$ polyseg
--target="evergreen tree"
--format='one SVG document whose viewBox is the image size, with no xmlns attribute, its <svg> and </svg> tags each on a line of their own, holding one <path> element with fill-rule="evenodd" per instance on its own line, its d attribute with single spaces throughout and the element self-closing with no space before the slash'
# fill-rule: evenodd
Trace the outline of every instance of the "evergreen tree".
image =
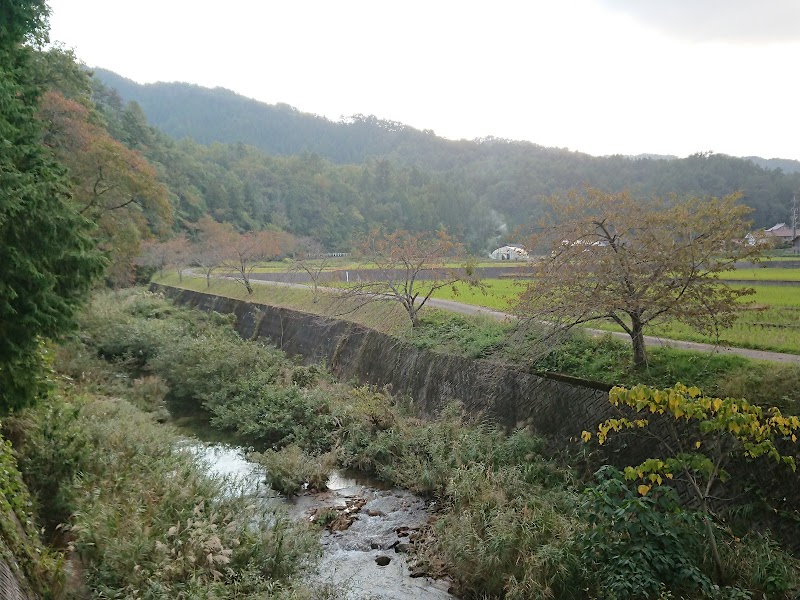
<svg viewBox="0 0 800 600">
<path fill-rule="evenodd" d="M 71 326 L 73 312 L 94 278 L 102 272 L 103 258 L 95 249 L 88 230 L 89 224 L 70 206 L 64 172 L 41 142 L 41 128 L 36 116 L 40 90 L 34 82 L 31 48 L 25 42 L 44 39 L 47 8 L 42 0 L 0 0 L 0 413 L 12 410 L 32 401 L 38 392 L 40 365 L 38 345 L 43 336 L 56 337 Z"/>
</svg>

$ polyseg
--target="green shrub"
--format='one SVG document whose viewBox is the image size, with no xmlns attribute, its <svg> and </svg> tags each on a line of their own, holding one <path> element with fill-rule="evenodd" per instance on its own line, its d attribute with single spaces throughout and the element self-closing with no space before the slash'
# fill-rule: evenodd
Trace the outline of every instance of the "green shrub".
<svg viewBox="0 0 800 600">
<path fill-rule="evenodd" d="M 273 490 L 288 496 L 296 495 L 303 489 L 322 491 L 327 490 L 327 483 L 335 464 L 335 457 L 331 454 L 317 455 L 310 455 L 294 444 L 277 451 L 269 450 L 263 453 L 253 452 L 249 458 L 264 466 L 267 470 L 266 481 Z"/>
<path fill-rule="evenodd" d="M 202 405 L 223 404 L 228 397 L 247 387 L 271 385 L 276 382 L 289 363 L 282 353 L 257 343 L 241 340 L 232 330 L 206 331 L 203 336 L 193 337 L 185 335 L 171 340 L 169 344 L 165 344 L 148 364 L 148 369 L 163 378 L 169 386 L 171 400 Z"/>
<path fill-rule="evenodd" d="M 473 358 L 484 358 L 492 355 L 506 342 L 511 326 L 486 317 L 468 317 L 443 311 L 432 311 L 423 313 L 418 326 L 406 332 L 405 336 L 416 347 L 455 354 Z"/>
<path fill-rule="evenodd" d="M 620 471 L 612 467 L 605 467 L 597 473 L 598 483 L 585 489 L 585 510 L 590 526 L 575 542 L 581 557 L 583 579 L 595 598 L 602 595 L 619 600 L 655 597 L 665 588 L 674 593 L 705 597 L 712 593 L 713 586 L 710 574 L 704 571 L 704 552 L 706 545 L 701 516 L 681 509 L 677 494 L 672 487 L 654 485 L 646 496 L 642 496 L 626 480 Z"/>
<path fill-rule="evenodd" d="M 317 381 L 319 377 L 322 373 L 322 369 L 315 365 L 311 365 L 307 366 L 298 366 L 293 369 L 291 375 L 291 383 L 302 388 L 307 388 L 313 386 Z"/>
<path fill-rule="evenodd" d="M 164 421 L 169 420 L 169 414 L 166 408 L 165 400 L 170 390 L 165 381 L 157 375 L 148 375 L 132 380 L 130 390 L 126 397 L 132 404 L 143 411 L 156 414 L 159 420 Z"/>
<path fill-rule="evenodd" d="M 674 488 L 656 484 L 643 497 L 619 470 L 608 466 L 597 472 L 597 484 L 585 488 L 581 511 L 589 526 L 570 542 L 570 551 L 577 560 L 572 562 L 567 579 L 561 583 L 564 598 L 577 580 L 593 597 L 604 597 L 619 600 L 661 597 L 702 598 L 793 598 L 798 591 L 798 561 L 783 552 L 766 536 L 747 536 L 743 540 L 720 530 L 719 535 L 724 541 L 720 547 L 725 572 L 729 575 L 728 585 L 721 587 L 712 583 L 714 568 L 706 552 L 707 542 L 703 533 L 703 517 L 682 505 Z"/>
<path fill-rule="evenodd" d="M 241 382 L 228 398 L 215 400 L 206 404 L 212 415 L 211 424 L 217 427 L 234 431 L 245 440 L 258 446 L 279 449 L 291 444 L 298 444 L 309 451 L 320 452 L 328 451 L 333 445 L 338 424 L 332 415 L 326 394 L 315 390 L 307 390 L 294 386 L 281 386 L 264 384 L 257 377 Z"/>
</svg>

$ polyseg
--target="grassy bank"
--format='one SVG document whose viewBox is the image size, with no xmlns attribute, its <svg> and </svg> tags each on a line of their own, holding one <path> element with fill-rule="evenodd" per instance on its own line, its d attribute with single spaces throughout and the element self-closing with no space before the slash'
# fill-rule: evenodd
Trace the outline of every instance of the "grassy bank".
<svg viewBox="0 0 800 600">
<path fill-rule="evenodd" d="M 464 598 L 601 598 L 682 597 L 687 598 L 752 597 L 790 598 L 796 582 L 797 564 L 764 535 L 732 520 L 721 533 L 727 587 L 719 591 L 712 582 L 711 566 L 704 555 L 703 536 L 692 511 L 678 505 L 667 488 L 642 500 L 617 471 L 607 469 L 594 478 L 555 461 L 543 442 L 524 430 L 508 433 L 486 424 L 474 423 L 454 404 L 436 422 L 421 421 L 408 411 L 406 402 L 379 390 L 345 385 L 331 379 L 322 368 L 299 366 L 274 349 L 236 338 L 229 318 L 174 307 L 156 295 L 130 292 L 100 296 L 83 316 L 81 340 L 63 349 L 58 363 L 82 390 L 104 390 L 127 395 L 152 415 L 164 415 L 164 405 L 175 402 L 207 415 L 211 423 L 261 450 L 255 457 L 267 466 L 270 484 L 289 493 L 298 493 L 304 484 L 321 487 L 331 465 L 355 468 L 429 497 L 440 508 L 435 522 L 419 534 L 414 546 L 416 559 L 432 573 L 450 574 Z M 91 428 L 104 426 L 113 410 L 101 404 L 90 416 Z M 124 457 L 135 463 L 151 450 L 140 448 Z M 127 494 L 142 495 L 141 489 L 120 486 L 120 500 Z M 636 523 L 646 524 L 649 534 L 643 537 Z M 127 511 L 122 508 L 102 511 L 106 516 Z M 140 423 L 124 410 L 123 421 Z M 613 514 L 631 515 L 619 522 Z"/>
<path fill-rule="evenodd" d="M 213 278 L 209 287 L 205 278 L 185 274 L 181 280 L 173 273 L 152 279 L 156 283 L 252 302 L 257 302 L 355 322 L 388 333 L 398 332 L 411 326 L 404 311 L 397 303 L 387 302 L 368 303 L 363 305 L 353 301 L 348 301 L 321 293 L 317 302 L 313 301 L 311 288 L 254 283 L 252 294 L 248 294 L 244 286 L 232 280 Z"/>
<path fill-rule="evenodd" d="M 168 277 L 158 282 L 244 300 L 269 304 L 325 315 L 345 313 L 339 316 L 400 337 L 422 348 L 513 364 L 536 371 L 552 371 L 611 384 L 633 385 L 640 383 L 667 388 L 678 381 L 699 386 L 710 393 L 748 398 L 757 403 L 782 406 L 796 412 L 800 397 L 800 367 L 755 361 L 736 356 L 656 348 L 649 350 L 649 365 L 641 369 L 632 369 L 630 343 L 609 338 L 592 339 L 578 331 L 543 344 L 535 331 L 517 331 L 513 323 L 502 323 L 483 317 L 470 317 L 432 309 L 425 311 L 419 327 L 412 329 L 404 312 L 396 303 L 373 303 L 351 312 L 341 311 L 341 305 L 324 296 L 316 304 L 311 301 L 310 290 L 257 285 L 254 294 L 248 295 L 243 286 L 231 281 L 215 280 L 208 289 L 204 280 L 185 277 L 182 283 L 175 277 Z M 517 292 L 520 288 L 511 280 L 492 280 L 488 284 L 500 286 L 496 289 Z M 480 292 L 471 289 L 470 293 L 483 297 Z"/>
<path fill-rule="evenodd" d="M 65 579 L 63 569 L 63 556 L 47 547 L 39 537 L 33 500 L 18 468 L 17 457 L 9 441 L 0 433 L 0 559 L 9 570 L 11 575 L 20 587 L 22 593 L 44 598 L 57 598 L 65 590 Z M 7 593 L 11 596 L 13 588 L 3 587 L 0 591 Z M 0 577 L 0 584 L 10 586 L 11 582 Z"/>
<path fill-rule="evenodd" d="M 276 510 L 258 504 L 230 484 L 211 475 L 195 455 L 183 448 L 176 432 L 124 400 L 67 390 L 53 395 L 37 409 L 8 423 L 22 437 L 17 445 L 21 469 L 37 500 L 39 514 L 48 517 L 49 531 L 68 557 L 72 574 L 64 591 L 67 598 L 256 598 L 308 599 L 321 597 L 298 582 L 298 576 L 320 551 L 315 533 Z M 102 377 L 96 377 L 92 386 L 103 389 Z"/>
<path fill-rule="evenodd" d="M 779 406 L 793 413 L 800 413 L 800 366 L 778 364 L 752 360 L 739 356 L 685 351 L 666 348 L 654 348 L 649 351 L 649 363 L 639 370 L 632 367 L 630 343 L 610 337 L 592 338 L 578 331 L 543 343 L 534 330 L 516 331 L 513 323 L 501 323 L 485 318 L 468 317 L 432 310 L 422 320 L 417 329 L 400 334 L 419 347 L 518 365 L 524 369 L 562 373 L 615 385 L 633 386 L 640 383 L 657 387 L 669 387 L 678 381 L 698 386 L 709 393 L 722 396 L 745 397 L 758 404 Z"/>
</svg>

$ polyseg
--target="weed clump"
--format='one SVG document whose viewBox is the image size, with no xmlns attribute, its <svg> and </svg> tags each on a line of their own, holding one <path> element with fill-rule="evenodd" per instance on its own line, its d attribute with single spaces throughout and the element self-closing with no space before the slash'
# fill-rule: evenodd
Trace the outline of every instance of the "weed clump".
<svg viewBox="0 0 800 600">
<path fill-rule="evenodd" d="M 327 483 L 335 465 L 335 457 L 331 454 L 316 456 L 310 455 L 294 444 L 277 451 L 268 450 L 263 453 L 252 453 L 249 458 L 264 466 L 267 471 L 267 482 L 272 489 L 287 496 L 297 495 L 304 489 L 312 491 L 326 491 Z"/>
<path fill-rule="evenodd" d="M 34 489 L 44 492 L 57 486 L 60 505 L 71 513 L 62 530 L 69 549 L 82 559 L 87 588 L 104 597 L 198 598 L 289 597 L 295 587 L 291 582 L 320 550 L 315 533 L 275 508 L 254 501 L 223 480 L 209 475 L 198 457 L 180 444 L 176 432 L 156 424 L 150 416 L 122 400 L 84 397 L 64 401 L 56 398 L 28 415 L 27 438 L 19 449 Z M 45 465 L 56 452 L 74 468 L 57 472 Z"/>
</svg>

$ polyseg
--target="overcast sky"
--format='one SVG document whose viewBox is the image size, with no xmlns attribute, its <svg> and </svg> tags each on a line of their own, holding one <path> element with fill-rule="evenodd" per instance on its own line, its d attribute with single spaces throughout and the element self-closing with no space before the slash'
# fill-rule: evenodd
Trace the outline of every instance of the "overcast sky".
<svg viewBox="0 0 800 600">
<path fill-rule="evenodd" d="M 51 38 L 73 48 L 86 65 L 104 67 L 139 82 L 184 81 L 211 87 L 220 86 L 269 103 L 281 102 L 334 119 L 360 112 L 398 121 L 454 139 L 490 136 L 519 139 L 601 155 L 650 153 L 684 155 L 700 151 L 800 159 L 800 0 L 406 0 L 399 2 L 372 0 L 157 0 L 51 0 Z"/>
</svg>

